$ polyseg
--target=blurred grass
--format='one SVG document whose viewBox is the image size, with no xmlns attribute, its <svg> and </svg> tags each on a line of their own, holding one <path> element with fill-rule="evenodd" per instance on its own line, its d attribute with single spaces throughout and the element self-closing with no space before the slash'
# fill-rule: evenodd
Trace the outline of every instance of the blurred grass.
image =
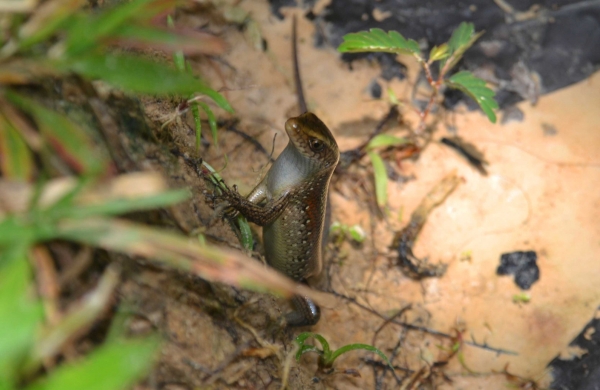
<svg viewBox="0 0 600 390">
<path fill-rule="evenodd" d="M 164 180 L 155 173 L 139 173 L 116 176 L 107 146 L 90 136 L 80 124 L 35 95 L 46 82 L 55 85 L 68 78 L 81 80 L 91 87 L 96 80 L 129 94 L 148 94 L 190 101 L 197 117 L 201 110 L 206 113 L 213 138 L 217 143 L 216 111 L 234 112 L 228 101 L 189 70 L 185 63 L 185 54 L 220 54 L 226 46 L 220 38 L 184 29 L 166 28 L 166 14 L 174 12 L 175 2 L 167 0 L 135 0 L 108 7 L 84 9 L 88 2 L 80 0 L 49 0 L 45 1 L 0 2 L 0 10 L 4 13 L 0 31 L 0 390 L 32 389 L 66 390 L 71 389 L 114 390 L 128 388 L 148 372 L 160 343 L 155 337 L 127 340 L 112 336 L 89 353 L 74 359 L 64 356 L 65 348 L 87 333 L 94 323 L 105 316 L 119 281 L 119 270 L 111 264 L 84 297 L 65 307 L 50 301 L 60 299 L 60 288 L 51 251 L 39 251 L 40 246 L 58 239 L 152 259 L 165 266 L 192 272 L 210 281 L 218 281 L 288 295 L 297 294 L 315 297 L 314 293 L 236 252 L 227 252 L 198 243 L 181 234 L 115 218 L 122 214 L 170 206 L 190 198 L 187 189 L 169 190 Z M 177 63 L 157 62 L 135 52 L 159 49 L 176 54 Z M 251 235 L 245 230 L 246 246 L 253 244 Z"/>
</svg>

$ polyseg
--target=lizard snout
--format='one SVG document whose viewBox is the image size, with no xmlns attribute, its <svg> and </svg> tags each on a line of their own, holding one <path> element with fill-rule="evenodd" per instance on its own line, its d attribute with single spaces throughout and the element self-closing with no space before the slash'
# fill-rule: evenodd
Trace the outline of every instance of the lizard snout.
<svg viewBox="0 0 600 390">
<path fill-rule="evenodd" d="M 298 122 L 295 118 L 291 118 L 287 120 L 285 124 L 285 128 L 288 133 L 293 132 L 299 132 L 300 130 L 300 126 Z"/>
</svg>

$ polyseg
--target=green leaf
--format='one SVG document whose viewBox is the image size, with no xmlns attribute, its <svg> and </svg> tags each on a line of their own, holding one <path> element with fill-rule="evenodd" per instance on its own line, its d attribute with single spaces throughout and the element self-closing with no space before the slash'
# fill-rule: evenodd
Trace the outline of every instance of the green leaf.
<svg viewBox="0 0 600 390">
<path fill-rule="evenodd" d="M 304 344 L 308 338 L 315 338 L 321 343 L 323 350 L 321 351 L 316 350 L 315 352 L 322 352 L 322 354 L 326 356 L 330 354 L 331 352 L 329 345 L 327 341 L 324 337 L 319 334 L 310 332 L 303 332 L 296 337 L 295 342 L 299 345 L 300 349 L 296 356 L 297 360 L 301 355 L 304 347 L 308 347 Z M 313 348 L 313 346 L 307 346 Z M 309 350 L 312 351 L 312 349 Z"/>
<path fill-rule="evenodd" d="M 447 58 L 449 55 L 449 48 L 448 44 L 445 43 L 439 46 L 435 46 L 431 49 L 429 57 L 429 62 L 432 63 L 430 62 L 441 60 Z"/>
<path fill-rule="evenodd" d="M 474 24 L 467 22 L 462 22 L 453 32 L 448 44 L 450 52 L 453 53 L 461 47 L 469 42 L 471 38 L 474 33 Z"/>
<path fill-rule="evenodd" d="M 250 227 L 245 217 L 240 214 L 237 218 L 237 223 L 240 230 L 241 242 L 243 247 L 247 250 L 252 250 L 254 245 L 254 241 Z"/>
<path fill-rule="evenodd" d="M 412 54 L 420 57 L 420 51 L 418 43 L 411 39 L 405 39 L 402 35 L 395 31 L 391 31 L 386 34 L 383 30 L 375 28 L 370 30 L 370 32 L 364 31 L 356 33 L 350 33 L 343 36 L 344 41 L 338 48 L 338 52 L 384 52 L 400 54 Z"/>
<path fill-rule="evenodd" d="M 55 32 L 66 24 L 85 2 L 81 0 L 53 0 L 42 3 L 32 16 L 19 30 L 19 36 L 20 40 L 18 43 L 20 50 L 24 49 L 32 45 L 43 41 L 52 36 Z"/>
<path fill-rule="evenodd" d="M 391 363 L 385 354 L 381 351 L 375 347 L 367 344 L 350 344 L 345 346 L 338 349 L 333 353 L 328 361 L 324 362 L 326 367 L 330 367 L 337 358 L 344 353 L 354 350 L 362 349 L 365 350 L 376 353 L 378 355 L 393 369 L 393 367 Z"/>
<path fill-rule="evenodd" d="M 198 102 L 198 105 L 204 110 L 207 115 L 209 124 L 211 131 L 215 147 L 217 147 L 217 124 L 216 119 L 214 114 L 210 108 L 206 103 L 202 102 Z"/>
<path fill-rule="evenodd" d="M 177 48 L 181 45 L 181 40 L 187 40 L 187 37 L 183 37 L 175 33 L 164 30 L 159 28 L 142 26 L 134 24 L 131 24 L 122 26 L 111 35 L 115 38 L 134 40 L 149 43 L 161 43 L 171 45 Z"/>
<path fill-rule="evenodd" d="M 6 179 L 23 181 L 27 181 L 31 180 L 33 172 L 33 164 L 32 155 L 28 147 L 17 129 L 13 126 L 11 122 L 0 113 L 0 170 Z"/>
<path fill-rule="evenodd" d="M 352 225 L 348 230 L 350 236 L 354 241 L 358 243 L 362 243 L 365 239 L 366 238 L 366 234 L 360 225 Z"/>
<path fill-rule="evenodd" d="M 369 143 L 367 147 L 370 150 L 381 147 L 386 147 L 397 146 L 405 144 L 409 141 L 404 138 L 391 135 L 387 134 L 379 134 L 372 138 Z"/>
<path fill-rule="evenodd" d="M 145 374 L 151 366 L 154 354 L 157 350 L 158 344 L 155 339 L 143 339 L 141 340 L 129 340 L 125 342 L 114 342 L 105 344 L 94 351 L 81 361 L 60 366 L 45 378 L 39 380 L 24 389 L 26 390 L 58 390 L 75 389 L 98 390 L 117 390 L 129 388 Z"/>
<path fill-rule="evenodd" d="M 79 219 L 97 216 L 106 216 L 123 214 L 135 211 L 148 210 L 175 204 L 189 198 L 190 194 L 188 190 L 184 189 L 168 191 L 155 195 L 130 199 L 113 199 L 103 203 L 77 206 L 78 205 L 72 205 L 68 207 L 64 207 L 59 213 L 61 218 L 72 218 Z"/>
<path fill-rule="evenodd" d="M 77 125 L 71 121 L 65 116 L 46 108 L 40 104 L 33 100 L 25 97 L 12 91 L 5 91 L 6 97 L 15 104 L 22 110 L 32 115 L 39 129 L 45 140 L 55 151 L 59 156 L 75 170 L 80 173 L 98 174 L 106 169 L 108 165 L 108 161 L 98 152 L 94 141 Z"/>
<path fill-rule="evenodd" d="M 58 64 L 61 68 L 75 72 L 91 79 L 101 79 L 126 91 L 157 95 L 179 94 L 186 95 L 197 93 L 206 95 L 213 99 L 218 106 L 229 112 L 233 112 L 231 106 L 223 96 L 203 83 L 191 74 L 181 72 L 166 65 L 136 56 L 128 55 L 110 55 L 91 55 L 75 59 L 70 59 Z"/>
<path fill-rule="evenodd" d="M 140 14 L 143 8 L 146 7 L 151 0 L 135 0 L 130 2 L 124 2 L 116 7 L 106 9 L 97 14 L 91 14 L 84 17 L 80 17 L 68 30 L 68 37 L 65 42 L 65 51 L 68 56 L 77 55 L 95 48 L 98 44 L 100 40 L 110 35 L 133 18 Z"/>
<path fill-rule="evenodd" d="M 186 69 L 185 58 L 183 51 L 178 51 L 173 54 L 173 60 L 176 67 L 180 72 L 185 72 Z M 171 15 L 167 15 L 167 25 L 170 29 L 174 28 L 174 23 L 173 19 Z M 198 151 L 198 146 L 197 149 Z"/>
<path fill-rule="evenodd" d="M 330 234 L 334 235 L 337 234 L 343 233 L 347 227 L 346 225 L 342 225 L 339 221 L 335 221 L 330 225 L 329 230 Z"/>
<path fill-rule="evenodd" d="M 320 355 L 323 355 L 323 351 L 318 349 L 316 346 L 310 345 L 302 345 L 299 349 L 296 354 L 296 360 L 299 360 L 302 355 L 309 352 L 314 352 Z"/>
<path fill-rule="evenodd" d="M 366 152 L 371 160 L 371 162 L 373 167 L 374 175 L 376 198 L 378 206 L 382 209 L 386 206 L 387 202 L 387 194 L 388 180 L 387 171 L 384 163 L 381 157 L 377 152 L 373 151 Z"/>
<path fill-rule="evenodd" d="M 455 29 L 448 43 L 448 55 L 440 64 L 440 68 L 443 69 L 445 74 L 457 64 L 466 50 L 471 47 L 474 43 L 483 33 L 483 31 L 475 34 L 474 31 L 474 27 L 473 23 L 462 22 L 457 29 Z"/>
<path fill-rule="evenodd" d="M 90 291 L 68 310 L 66 314 L 59 319 L 57 323 L 49 324 L 41 332 L 29 354 L 27 359 L 21 367 L 21 371 L 25 375 L 35 372 L 41 367 L 44 362 L 56 355 L 63 349 L 65 344 L 76 335 L 80 334 L 90 327 L 106 310 L 112 301 L 114 291 L 120 280 L 120 273 L 116 270 L 117 266 L 113 264 L 107 268 L 95 288 Z"/>
<path fill-rule="evenodd" d="M 35 334 L 43 319 L 43 310 L 40 302 L 35 298 L 31 272 L 26 253 L 28 246 L 13 243 L 13 247 L 9 249 L 5 248 L 0 253 L 0 383 L 14 383 L 18 365 L 24 358 L 35 340 Z"/>
<path fill-rule="evenodd" d="M 476 101 L 492 123 L 496 123 L 496 116 L 493 110 L 498 109 L 498 105 L 494 98 L 495 92 L 491 89 L 487 87 L 485 81 L 475 76 L 471 73 L 467 71 L 463 71 L 455 74 L 444 82 L 448 85 L 448 86 L 463 91 Z"/>
<path fill-rule="evenodd" d="M 400 101 L 391 87 L 387 89 L 389 102 L 393 105 L 399 105 L 400 103 Z"/>
</svg>

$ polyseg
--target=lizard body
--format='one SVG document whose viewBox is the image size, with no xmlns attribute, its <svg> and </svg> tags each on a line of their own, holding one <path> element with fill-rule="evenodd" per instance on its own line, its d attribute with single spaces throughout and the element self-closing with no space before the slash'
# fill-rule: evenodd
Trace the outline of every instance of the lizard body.
<svg viewBox="0 0 600 390">
<path fill-rule="evenodd" d="M 267 263 L 274 268 L 297 281 L 304 281 L 309 277 L 319 274 L 322 267 L 322 238 L 324 229 L 329 183 L 339 159 L 339 150 L 336 142 L 328 127 L 315 115 L 308 112 L 288 120 L 284 126 L 290 139 L 288 145 L 275 161 L 263 180 L 245 198 L 233 191 L 226 194 L 230 206 L 242 213 L 248 220 L 263 227 L 263 239 Z M 319 307 L 305 297 L 294 297 L 293 302 L 296 310 L 286 315 L 287 324 L 294 326 L 313 325 L 318 322 L 320 315 Z"/>
</svg>

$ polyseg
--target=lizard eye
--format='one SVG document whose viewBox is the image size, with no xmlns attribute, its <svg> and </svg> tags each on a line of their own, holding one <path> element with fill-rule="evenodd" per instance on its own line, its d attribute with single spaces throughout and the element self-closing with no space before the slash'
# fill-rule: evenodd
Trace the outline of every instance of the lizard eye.
<svg viewBox="0 0 600 390">
<path fill-rule="evenodd" d="M 309 145 L 311 150 L 315 152 L 317 152 L 323 149 L 324 145 L 324 144 L 321 140 L 314 138 L 310 138 L 309 141 Z"/>
</svg>

